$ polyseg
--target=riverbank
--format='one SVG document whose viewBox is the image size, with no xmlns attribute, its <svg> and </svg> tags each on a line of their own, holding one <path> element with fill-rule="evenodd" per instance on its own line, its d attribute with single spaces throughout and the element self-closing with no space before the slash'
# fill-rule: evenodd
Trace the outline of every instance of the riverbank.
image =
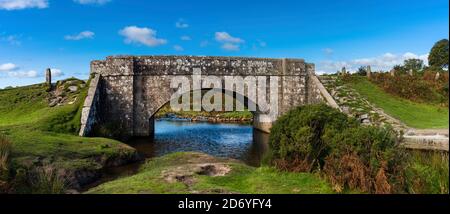
<svg viewBox="0 0 450 214">
<path fill-rule="evenodd" d="M 247 110 L 243 111 L 225 112 L 213 112 L 199 111 L 201 112 L 193 111 L 173 111 L 170 107 L 170 105 L 165 105 L 156 113 L 155 118 L 171 118 L 186 119 L 194 122 L 198 122 L 229 123 L 249 123 L 253 121 L 253 113 Z"/>
<path fill-rule="evenodd" d="M 137 174 L 105 183 L 86 192 L 88 194 L 155 194 L 162 193 L 166 194 L 170 193 L 177 194 L 208 194 L 225 193 L 262 194 L 308 194 L 333 193 L 331 186 L 317 175 L 308 173 L 296 173 L 280 172 L 270 167 L 261 167 L 257 168 L 246 165 L 239 161 L 231 159 L 216 158 L 205 154 L 192 152 L 184 152 L 182 153 L 174 153 L 161 157 L 153 159 L 142 165 Z"/>
<path fill-rule="evenodd" d="M 135 149 L 118 141 L 104 138 L 86 138 L 77 136 L 81 112 L 82 103 L 86 94 L 87 84 L 83 80 L 70 79 L 56 83 L 50 93 L 46 84 L 41 84 L 15 88 L 0 90 L 0 134 L 12 145 L 7 160 L 6 167 L 1 173 L 6 175 L 1 178 L 5 184 L 0 191 L 11 193 L 52 193 L 37 183 L 39 175 L 50 178 L 57 177 L 62 179 L 67 189 L 79 189 L 83 186 L 101 178 L 101 172 L 104 168 L 122 165 L 136 161 L 140 159 Z"/>
</svg>

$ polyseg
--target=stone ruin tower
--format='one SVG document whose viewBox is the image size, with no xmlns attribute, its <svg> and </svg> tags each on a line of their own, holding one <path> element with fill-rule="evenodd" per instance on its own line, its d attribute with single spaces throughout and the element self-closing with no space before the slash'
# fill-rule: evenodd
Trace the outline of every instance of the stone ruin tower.
<svg viewBox="0 0 450 214">
<path fill-rule="evenodd" d="M 49 68 L 46 69 L 46 75 L 45 73 L 46 77 L 46 83 L 47 85 L 51 85 L 51 80 L 52 82 L 51 75 L 51 69 Z"/>
<path fill-rule="evenodd" d="M 368 65 L 366 69 L 366 74 L 368 76 L 366 77 L 370 79 L 372 74 L 372 70 L 370 65 Z"/>
<path fill-rule="evenodd" d="M 46 81 L 45 83 L 48 91 L 52 90 L 52 83 L 51 74 L 51 70 L 52 69 L 48 68 L 47 67 L 45 75 L 46 77 Z"/>
</svg>

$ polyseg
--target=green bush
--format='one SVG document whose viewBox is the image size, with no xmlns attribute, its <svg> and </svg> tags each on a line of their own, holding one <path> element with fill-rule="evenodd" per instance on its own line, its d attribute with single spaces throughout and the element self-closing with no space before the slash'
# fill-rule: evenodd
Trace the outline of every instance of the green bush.
<svg viewBox="0 0 450 214">
<path fill-rule="evenodd" d="M 448 73 L 441 73 L 441 76 L 439 80 L 435 80 L 436 72 L 429 71 L 425 71 L 422 75 L 413 75 L 415 76 L 397 74 L 397 72 L 395 76 L 391 76 L 389 73 L 377 73 L 373 75 L 370 80 L 381 88 L 388 93 L 407 99 L 418 102 L 433 103 L 440 104 L 444 104 L 448 105 Z M 347 77 L 346 81 L 353 81 L 352 77 Z"/>
<path fill-rule="evenodd" d="M 334 133 L 338 133 L 347 128 L 357 126 L 357 121 L 334 109 L 325 105 L 309 105 L 307 106 L 302 106 L 290 111 L 279 118 L 272 128 L 270 138 L 271 153 L 272 164 L 276 165 L 280 168 L 292 171 L 296 171 L 309 172 L 322 167 L 331 147 L 324 141 L 323 134 L 330 135 Z"/>
<path fill-rule="evenodd" d="M 364 192 L 381 193 L 404 192 L 403 172 L 404 172 L 406 156 L 404 150 L 399 147 L 399 140 L 396 133 L 389 127 L 382 128 L 371 126 L 361 126 L 347 129 L 339 133 L 334 133 L 330 136 L 326 136 L 326 140 L 331 148 L 324 167 L 323 172 L 333 185 L 336 190 L 341 191 L 345 189 L 357 189 Z"/>
<path fill-rule="evenodd" d="M 374 193 L 404 192 L 403 174 L 405 153 L 399 146 L 399 140 L 396 133 L 389 127 L 381 128 L 368 126 L 362 126 L 354 119 L 349 117 L 335 109 L 322 104 L 298 107 L 281 117 L 274 125 L 271 131 L 270 140 L 271 153 L 269 162 L 282 170 L 300 172 L 320 171 L 333 185 L 335 190 L 339 192 L 350 189 Z"/>
</svg>

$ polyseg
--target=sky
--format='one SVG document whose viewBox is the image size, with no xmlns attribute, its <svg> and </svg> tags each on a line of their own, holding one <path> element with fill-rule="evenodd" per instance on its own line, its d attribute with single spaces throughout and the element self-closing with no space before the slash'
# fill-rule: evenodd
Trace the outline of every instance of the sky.
<svg viewBox="0 0 450 214">
<path fill-rule="evenodd" d="M 288 58 L 301 58 L 316 65 L 316 74 L 335 72 L 345 66 L 349 70 L 356 70 L 359 66 L 371 65 L 373 70 L 387 70 L 409 58 L 421 58 L 427 63 L 427 56 L 434 43 L 440 39 L 449 38 L 449 0 L 342 0 L 338 1 L 324 0 L 307 1 L 291 0 L 264 1 L 260 0 L 233 0 L 221 1 L 199 0 L 160 0 L 0 0 L 0 87 L 26 85 L 43 82 L 46 68 L 51 68 L 56 79 L 75 77 L 84 79 L 88 78 L 90 61 L 103 59 L 110 55 L 172 55 L 227 56 Z"/>
</svg>

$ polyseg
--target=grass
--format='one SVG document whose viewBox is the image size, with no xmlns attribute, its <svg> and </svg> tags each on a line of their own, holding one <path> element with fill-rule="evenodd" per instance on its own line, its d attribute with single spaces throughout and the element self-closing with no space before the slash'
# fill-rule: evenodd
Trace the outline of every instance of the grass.
<svg viewBox="0 0 450 214">
<path fill-rule="evenodd" d="M 447 152 L 421 151 L 411 151 L 408 166 L 406 170 L 406 183 L 408 192 L 414 194 L 449 194 L 449 156 Z"/>
<path fill-rule="evenodd" d="M 9 163 L 10 159 L 11 147 L 12 147 L 10 141 L 4 137 L 5 136 L 0 135 L 0 181 L 3 180 L 7 180 L 9 175 Z"/>
<path fill-rule="evenodd" d="M 134 152 L 135 150 L 118 141 L 102 138 L 87 138 L 76 136 L 80 126 L 81 108 L 87 92 L 87 86 L 75 93 L 68 93 L 64 96 L 77 100 L 72 104 L 66 104 L 61 106 L 51 107 L 48 106 L 46 87 L 43 83 L 29 86 L 0 90 L 0 133 L 6 136 L 12 143 L 12 164 L 17 168 L 31 165 L 39 158 L 56 165 L 76 168 L 79 167 L 93 167 L 94 161 L 87 161 L 95 158 L 102 157 L 106 158 Z"/>
<path fill-rule="evenodd" d="M 34 194 L 62 194 L 66 191 L 67 187 L 67 182 L 59 175 L 58 174 L 55 169 L 51 168 L 47 169 L 41 169 L 37 174 L 36 179 L 33 183 L 33 187 L 31 191 Z"/>
<path fill-rule="evenodd" d="M 217 117 L 223 119 L 228 119 L 232 118 L 237 119 L 247 119 L 245 120 L 253 119 L 253 115 L 250 111 L 246 110 L 245 111 L 219 112 L 193 111 L 172 111 L 169 104 L 168 104 L 163 107 L 156 113 L 156 117 L 163 117 L 170 113 L 182 117 L 190 118 L 197 117 Z"/>
<path fill-rule="evenodd" d="M 431 104 L 413 102 L 399 97 L 394 96 L 385 92 L 380 88 L 366 79 L 365 77 L 356 77 L 348 82 L 358 93 L 370 102 L 383 109 L 388 114 L 401 121 L 410 127 L 423 129 L 434 128 L 449 128 L 449 112 L 448 108 L 438 106 Z"/>
<path fill-rule="evenodd" d="M 231 167 L 231 171 L 228 175 L 214 177 L 210 176 L 194 174 L 194 180 L 193 184 L 187 185 L 181 182 L 170 183 L 163 179 L 162 173 L 175 169 L 187 167 L 186 163 L 193 163 L 197 161 L 204 164 L 204 161 L 195 159 L 201 154 L 195 153 L 174 153 L 162 157 L 156 158 L 144 164 L 136 175 L 119 179 L 105 183 L 88 191 L 87 193 L 94 194 L 125 194 L 148 193 L 171 193 L 176 194 L 199 193 L 221 193 L 225 192 L 229 193 L 260 194 L 272 193 L 273 194 L 295 194 L 334 193 L 328 183 L 321 179 L 318 175 L 306 173 L 296 173 L 280 172 L 270 167 L 266 167 L 254 168 L 238 162 L 215 159 L 219 162 L 224 162 Z"/>
</svg>

